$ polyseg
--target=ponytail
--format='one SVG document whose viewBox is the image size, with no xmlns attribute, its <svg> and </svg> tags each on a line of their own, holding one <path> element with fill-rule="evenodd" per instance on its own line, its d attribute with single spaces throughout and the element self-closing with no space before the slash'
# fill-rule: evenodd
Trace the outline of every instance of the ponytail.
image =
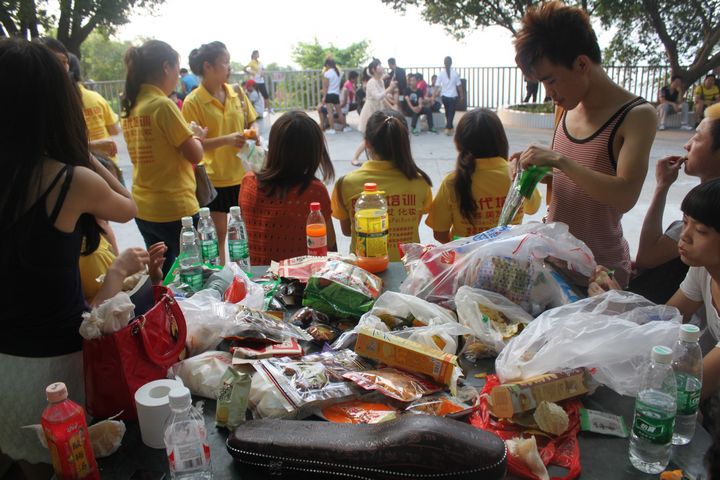
<svg viewBox="0 0 720 480">
<path fill-rule="evenodd" d="M 477 206 L 472 191 L 472 177 L 475 171 L 476 164 L 474 155 L 470 151 L 459 152 L 456 165 L 454 183 L 454 192 L 459 204 L 460 212 L 462 216 L 471 226 L 475 226 L 474 222 Z"/>
<path fill-rule="evenodd" d="M 131 110 L 136 104 L 141 84 L 161 79 L 165 62 L 176 66 L 179 58 L 176 51 L 167 43 L 157 40 L 146 41 L 141 47 L 130 47 L 126 52 L 124 57 L 127 73 L 124 93 L 121 104 L 121 115 L 124 119 L 129 116 Z"/>
</svg>

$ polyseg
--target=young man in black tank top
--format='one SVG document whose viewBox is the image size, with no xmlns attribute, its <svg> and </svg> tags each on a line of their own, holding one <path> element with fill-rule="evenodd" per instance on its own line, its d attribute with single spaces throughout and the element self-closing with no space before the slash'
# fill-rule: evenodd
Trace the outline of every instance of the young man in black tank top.
<svg viewBox="0 0 720 480">
<path fill-rule="evenodd" d="M 586 219 L 604 220 L 617 238 L 604 244 L 611 248 L 613 241 L 624 242 L 619 220 L 623 213 L 629 211 L 636 203 L 646 176 L 649 156 L 657 125 L 656 113 L 651 106 L 613 82 L 602 67 L 600 49 L 586 11 L 554 1 L 528 10 L 523 18 L 522 27 L 515 40 L 516 61 L 526 75 L 541 82 L 557 107 L 565 111 L 555 131 L 556 137 L 561 133 L 577 147 L 570 149 L 548 148 L 532 144 L 519 158 L 522 166 L 545 165 L 553 167 L 557 183 L 562 177 L 565 188 L 554 187 L 550 207 L 549 221 L 563 221 L 569 224 L 572 233 L 590 245 L 595 234 L 605 234 L 602 226 L 591 232 Z M 607 132 L 607 142 L 603 154 L 607 159 L 607 164 L 596 165 L 580 161 L 575 151 L 581 156 L 587 142 L 604 138 Z M 583 207 L 565 215 L 553 215 L 556 210 L 581 200 Z M 620 252 L 615 256 L 617 261 L 629 275 L 629 254 Z M 602 257 L 604 248 L 593 248 L 594 255 Z"/>
</svg>

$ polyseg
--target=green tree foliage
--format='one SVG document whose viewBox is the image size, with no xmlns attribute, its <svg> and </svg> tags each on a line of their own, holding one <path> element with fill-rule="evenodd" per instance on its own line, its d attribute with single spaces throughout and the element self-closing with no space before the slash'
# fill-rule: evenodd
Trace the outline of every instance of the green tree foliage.
<svg viewBox="0 0 720 480">
<path fill-rule="evenodd" d="M 604 27 L 614 32 L 614 36 L 605 52 L 605 61 L 627 65 L 638 64 L 669 64 L 673 74 L 682 76 L 686 84 L 692 84 L 707 71 L 720 66 L 720 0 L 608 0 L 566 0 L 565 3 L 579 6 L 601 21 Z M 516 34 L 522 16 L 528 7 L 539 4 L 539 0 L 382 0 L 397 11 L 404 12 L 408 6 L 419 8 L 422 16 L 427 22 L 444 26 L 448 32 L 458 39 L 476 29 L 496 25 L 501 26 Z"/>
<path fill-rule="evenodd" d="M 370 43 L 366 40 L 359 41 L 351 44 L 345 48 L 336 47 L 332 44 L 326 47 L 321 45 L 315 37 L 314 42 L 310 43 L 301 42 L 294 46 L 292 56 L 293 60 L 304 69 L 321 69 L 327 57 L 331 55 L 339 67 L 355 67 L 363 65 L 368 61 Z"/>
<path fill-rule="evenodd" d="M 124 79 L 126 74 L 123 60 L 125 52 L 132 44 L 128 41 L 123 42 L 117 41 L 98 32 L 93 32 L 81 46 L 81 54 L 82 52 L 81 64 L 83 76 L 85 80 L 92 80 L 99 81 Z"/>
<path fill-rule="evenodd" d="M 128 23 L 131 13 L 142 10 L 150 12 L 165 0 L 0 0 L 0 36 L 21 36 L 27 38 L 35 38 L 41 34 L 41 30 L 54 26 L 57 30 L 57 38 L 74 54 L 81 56 L 81 45 L 95 29 L 100 29 L 105 35 L 114 33 L 117 27 Z"/>
</svg>

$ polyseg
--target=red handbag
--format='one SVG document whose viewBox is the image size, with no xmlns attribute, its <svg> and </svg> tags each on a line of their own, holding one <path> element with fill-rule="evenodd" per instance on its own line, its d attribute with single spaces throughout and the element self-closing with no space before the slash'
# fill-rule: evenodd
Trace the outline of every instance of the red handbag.
<svg viewBox="0 0 720 480">
<path fill-rule="evenodd" d="M 134 395 L 139 388 L 150 381 L 165 378 L 169 367 L 178 361 L 181 353 L 185 347 L 186 335 L 186 323 L 181 310 L 169 289 L 161 286 L 154 286 L 155 305 L 144 314 L 134 319 L 120 331 L 94 339 L 83 341 L 83 353 L 86 405 L 88 413 L 94 418 L 107 418 L 122 413 L 118 418 L 125 420 L 136 420 L 137 416 Z"/>
</svg>

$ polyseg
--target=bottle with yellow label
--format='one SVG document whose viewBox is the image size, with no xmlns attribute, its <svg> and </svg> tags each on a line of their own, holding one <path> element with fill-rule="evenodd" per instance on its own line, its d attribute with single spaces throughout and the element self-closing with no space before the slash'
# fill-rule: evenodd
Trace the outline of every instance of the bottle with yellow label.
<svg viewBox="0 0 720 480">
<path fill-rule="evenodd" d="M 364 190 L 355 204 L 355 232 L 356 236 L 355 253 L 358 258 L 356 265 L 372 273 L 382 272 L 386 270 L 389 262 L 388 249 L 388 237 L 389 227 L 387 203 L 383 192 L 379 192 L 376 183 L 364 183 Z"/>
</svg>

